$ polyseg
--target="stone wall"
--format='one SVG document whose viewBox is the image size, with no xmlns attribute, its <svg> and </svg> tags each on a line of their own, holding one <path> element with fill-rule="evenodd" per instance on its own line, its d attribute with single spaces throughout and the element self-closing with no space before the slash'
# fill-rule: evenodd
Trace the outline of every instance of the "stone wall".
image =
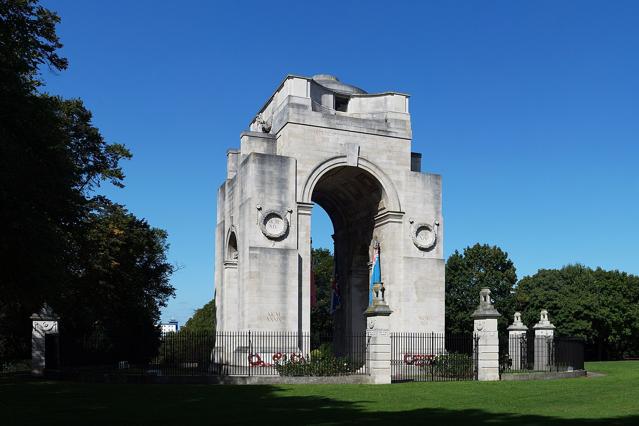
<svg viewBox="0 0 639 426">
<path fill-rule="evenodd" d="M 441 205 L 441 176 L 411 170 L 411 127 L 407 95 L 396 93 L 365 94 L 362 90 L 334 81 L 328 84 L 316 79 L 288 75 L 241 136 L 240 149 L 228 151 L 227 181 L 219 188 L 216 233 L 216 293 L 218 329 L 225 331 L 246 329 L 310 331 L 310 242 L 313 203 L 319 203 L 329 214 L 334 223 L 340 285 L 345 299 L 337 318 L 342 333 L 362 333 L 366 324 L 363 315 L 368 298 L 369 262 L 374 242 L 380 242 L 382 275 L 387 287 L 387 298 L 394 311 L 389 327 L 393 331 L 444 331 L 444 293 L 443 220 Z M 336 96 L 342 96 L 348 92 L 349 102 L 347 111 L 332 111 Z M 229 259 L 229 236 L 233 233 L 238 241 L 236 259 Z M 271 227 L 276 235 L 283 223 L 288 229 L 280 236 L 267 235 Z"/>
</svg>

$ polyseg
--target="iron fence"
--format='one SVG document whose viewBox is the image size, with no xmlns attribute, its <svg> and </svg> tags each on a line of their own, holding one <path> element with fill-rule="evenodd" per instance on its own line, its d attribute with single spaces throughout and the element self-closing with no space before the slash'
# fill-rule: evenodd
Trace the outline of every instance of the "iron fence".
<svg viewBox="0 0 639 426">
<path fill-rule="evenodd" d="M 574 337 L 558 337 L 554 339 L 554 347 L 555 361 L 556 365 L 564 371 L 577 370 L 584 370 L 584 361 L 585 343 L 583 339 Z"/>
<path fill-rule="evenodd" d="M 152 355 L 146 360 L 131 360 L 121 356 L 115 348 L 112 341 L 104 336 L 94 335 L 87 339 L 77 339 L 62 352 L 61 371 L 80 373 L 104 373 L 126 375 L 180 376 L 330 376 L 368 374 L 366 339 L 365 333 L 338 337 L 314 333 L 248 331 L 234 332 L 200 332 L 180 331 L 161 333 Z"/>
<path fill-rule="evenodd" d="M 550 372 L 579 370 L 584 368 L 584 342 L 581 338 L 544 336 L 535 336 L 533 332 L 507 337 L 500 346 L 500 373 Z"/>
<path fill-rule="evenodd" d="M 207 375 L 215 373 L 214 366 L 211 356 L 215 347 L 218 338 L 215 333 L 203 331 L 185 331 L 181 332 L 163 332 L 160 337 L 160 342 L 157 353 L 150 361 L 143 372 L 147 374 L 181 376 L 190 376 Z M 125 362 L 118 362 L 119 368 L 128 368 Z"/>
<path fill-rule="evenodd" d="M 435 333 L 391 333 L 391 377 L 393 381 L 444 381 L 477 380 L 477 375 L 478 353 L 477 354 L 478 337 L 471 334 L 463 335 L 450 335 Z"/>
<path fill-rule="evenodd" d="M 217 374 L 229 376 L 253 376 L 261 375 L 276 376 L 331 376 L 361 374 L 367 374 L 366 337 L 363 333 L 349 336 L 343 336 L 340 340 L 330 335 L 290 332 L 248 332 L 217 333 L 217 345 L 213 352 L 213 364 Z"/>
</svg>

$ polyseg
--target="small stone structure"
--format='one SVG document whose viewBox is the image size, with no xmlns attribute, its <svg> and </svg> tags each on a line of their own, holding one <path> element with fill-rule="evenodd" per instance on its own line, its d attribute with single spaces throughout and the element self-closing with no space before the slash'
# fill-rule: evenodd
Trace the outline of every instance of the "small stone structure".
<svg viewBox="0 0 639 426">
<path fill-rule="evenodd" d="M 521 319 L 521 312 L 515 312 L 513 322 L 507 329 L 509 333 L 508 344 L 508 351 L 509 357 L 512 363 L 512 368 L 516 370 L 526 369 L 526 366 L 522 364 L 525 358 L 526 344 L 526 334 L 528 327 L 524 325 Z"/>
<path fill-rule="evenodd" d="M 368 341 L 367 350 L 367 362 L 371 383 L 376 384 L 382 384 L 391 383 L 391 350 L 390 319 L 389 317 L 392 312 L 384 299 L 383 283 L 375 283 L 373 287 L 374 294 L 372 303 L 365 312 L 367 323 L 367 328 L 366 333 Z"/>
<path fill-rule="evenodd" d="M 535 349 L 534 366 L 534 370 L 545 370 L 548 365 L 554 361 L 551 358 L 551 345 L 554 335 L 555 326 L 550 321 L 548 317 L 548 311 L 544 309 L 540 313 L 540 319 L 538 323 L 533 326 L 535 334 L 534 351 Z"/>
<path fill-rule="evenodd" d="M 474 322 L 474 332 L 479 338 L 478 342 L 477 357 L 478 380 L 483 381 L 492 381 L 500 379 L 499 368 L 499 340 L 498 335 L 497 320 L 501 315 L 494 307 L 490 295 L 491 291 L 487 288 L 482 288 L 480 292 L 480 304 L 472 315 Z"/>
<path fill-rule="evenodd" d="M 46 303 L 39 312 L 31 315 L 32 325 L 32 374 L 40 376 L 44 374 L 45 368 L 47 368 L 46 355 L 46 351 L 59 350 L 58 344 L 53 348 L 46 348 L 46 335 L 56 335 L 59 333 L 58 326 L 58 317 Z M 59 360 L 59 353 L 49 353 L 50 364 L 52 360 Z"/>
<path fill-rule="evenodd" d="M 218 190 L 215 253 L 215 275 L 217 330 L 222 331 L 256 330 L 310 333 L 311 295 L 311 221 L 314 203 L 323 207 L 333 223 L 337 281 L 341 292 L 341 304 L 334 317 L 336 343 L 348 336 L 364 334 L 369 320 L 363 315 L 369 303 L 370 260 L 376 241 L 381 247 L 381 273 L 387 288 L 386 299 L 393 308 L 393 315 L 384 319 L 393 332 L 444 332 L 444 280 L 442 195 L 441 176 L 421 172 L 421 154 L 411 152 L 412 131 L 408 95 L 395 92 L 370 93 L 328 75 L 309 77 L 289 75 L 281 83 L 240 137 L 240 148 L 227 151 L 227 179 Z"/>
</svg>

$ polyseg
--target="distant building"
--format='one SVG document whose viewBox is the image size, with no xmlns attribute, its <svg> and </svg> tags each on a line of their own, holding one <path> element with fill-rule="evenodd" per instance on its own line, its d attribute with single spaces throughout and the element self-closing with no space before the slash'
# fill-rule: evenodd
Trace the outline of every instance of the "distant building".
<svg viewBox="0 0 639 426">
<path fill-rule="evenodd" d="M 172 319 L 167 323 L 161 323 L 160 326 L 161 332 L 165 333 L 172 332 L 177 332 L 179 328 L 178 324 L 178 320 Z"/>
</svg>

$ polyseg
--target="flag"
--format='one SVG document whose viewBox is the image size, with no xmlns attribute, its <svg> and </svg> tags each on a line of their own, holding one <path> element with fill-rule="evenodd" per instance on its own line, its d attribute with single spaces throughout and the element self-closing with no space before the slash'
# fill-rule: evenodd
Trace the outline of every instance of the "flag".
<svg viewBox="0 0 639 426">
<path fill-rule="evenodd" d="M 379 242 L 375 242 L 374 244 L 372 260 L 371 261 L 372 266 L 371 270 L 372 270 L 369 287 L 369 306 L 373 305 L 372 304 L 373 296 L 373 284 L 383 281 L 381 279 L 380 253 L 380 247 Z"/>
</svg>

